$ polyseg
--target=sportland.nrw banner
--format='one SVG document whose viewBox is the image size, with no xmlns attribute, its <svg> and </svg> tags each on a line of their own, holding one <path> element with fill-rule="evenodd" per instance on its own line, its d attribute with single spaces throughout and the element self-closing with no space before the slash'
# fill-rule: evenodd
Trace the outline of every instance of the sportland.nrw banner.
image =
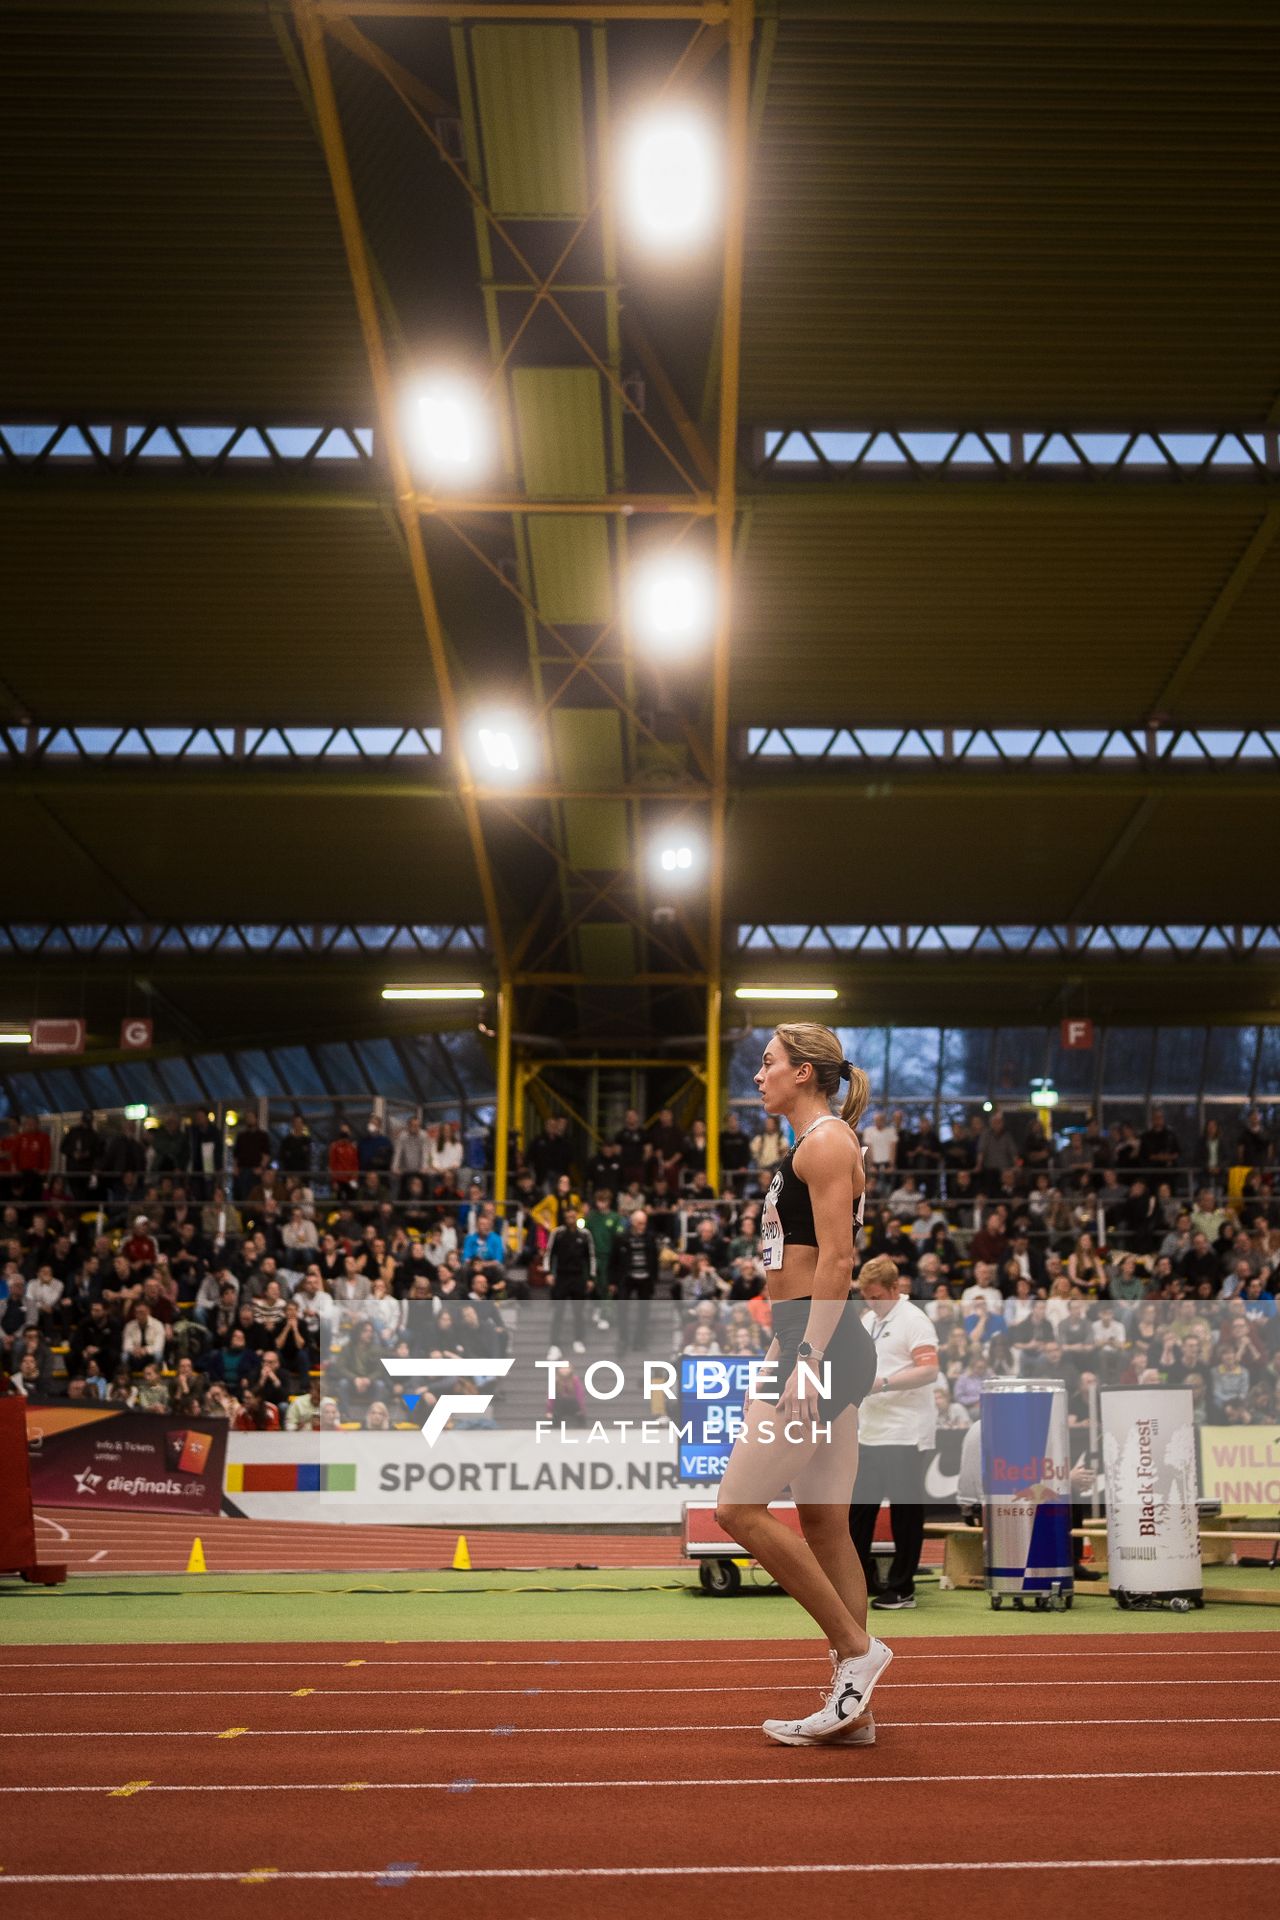
<svg viewBox="0 0 1280 1920">
<path fill-rule="evenodd" d="M 1142 1594 L 1195 1594 L 1202 1590 L 1197 1503 L 1197 1450 L 1191 1389 L 1182 1387 L 1103 1388 L 1100 1395 L 1110 1588 L 1114 1592 Z"/>
<path fill-rule="evenodd" d="M 591 1444 L 585 1431 L 575 1439 L 522 1431 L 446 1430 L 431 1445 L 413 1431 L 367 1432 L 231 1433 L 225 1480 L 225 1507 L 250 1518 L 368 1524 L 469 1525 L 593 1525 L 678 1523 L 687 1493 L 678 1482 L 675 1438 L 649 1445 L 636 1433 Z"/>
</svg>

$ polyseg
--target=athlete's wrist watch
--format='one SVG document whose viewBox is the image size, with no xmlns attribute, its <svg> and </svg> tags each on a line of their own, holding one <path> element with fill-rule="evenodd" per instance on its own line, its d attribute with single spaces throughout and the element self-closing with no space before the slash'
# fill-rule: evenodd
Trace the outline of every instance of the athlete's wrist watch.
<svg viewBox="0 0 1280 1920">
<path fill-rule="evenodd" d="M 801 1359 L 807 1360 L 816 1356 L 821 1357 L 824 1351 L 822 1348 L 816 1348 L 806 1340 L 802 1340 L 797 1347 L 797 1356 Z"/>
</svg>

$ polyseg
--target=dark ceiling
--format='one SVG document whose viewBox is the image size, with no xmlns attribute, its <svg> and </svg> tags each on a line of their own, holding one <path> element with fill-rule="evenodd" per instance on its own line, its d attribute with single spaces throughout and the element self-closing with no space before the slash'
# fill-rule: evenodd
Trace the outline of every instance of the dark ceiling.
<svg viewBox="0 0 1280 1920">
<path fill-rule="evenodd" d="M 1280 920 L 1272 845 L 1280 820 L 1280 760 L 1156 762 L 1153 728 L 1280 729 L 1280 348 L 1280 4 L 1033 0 L 782 0 L 755 20 L 730 718 L 725 977 L 739 923 L 1254 923 Z M 14 270 L 0 313 L 0 435 L 0 516 L 0 705 L 6 923 L 482 925 L 484 897 L 446 746 L 445 761 L 60 759 L 40 746 L 58 726 L 439 727 L 444 711 L 382 441 L 356 458 L 215 458 L 137 448 L 143 428 L 371 429 L 376 401 L 313 98 L 291 8 L 258 1 L 0 0 L 0 245 Z M 660 276 L 615 247 L 601 158 L 616 120 L 683 56 L 682 82 L 724 115 L 724 31 L 625 21 L 598 27 L 333 18 L 328 57 L 394 376 L 446 351 L 492 382 L 504 420 L 505 490 L 563 510 L 425 518 L 423 542 L 461 712 L 495 696 L 535 717 L 546 798 L 481 799 L 480 825 L 520 986 L 523 1028 L 630 1046 L 699 1027 L 707 935 L 693 906 L 657 923 L 647 850 L 660 823 L 707 818 L 708 675 L 656 673 L 614 628 L 617 569 L 674 521 L 604 512 L 609 496 L 709 489 L 718 372 L 719 270 Z M 0 963 L 0 1017 L 84 1004 L 101 1048 L 145 977 L 174 1044 L 379 1032 L 387 956 L 138 959 L 115 951 Z M 1084 991 L 1099 1018 L 1276 1018 L 1280 973 L 1271 950 L 1203 959 L 897 956 L 832 965 L 858 1021 L 977 1022 L 1049 1018 L 1064 993 Z M 1249 432 L 1252 460 L 1185 474 L 760 469 L 762 433 L 789 427 Z M 1125 769 L 948 768 L 745 766 L 746 730 L 765 726 L 1130 728 L 1153 752 Z M 581 219 L 562 271 L 564 316 L 509 289 L 552 269 Z M 64 421 L 87 433 L 83 458 L 31 451 Z"/>
</svg>

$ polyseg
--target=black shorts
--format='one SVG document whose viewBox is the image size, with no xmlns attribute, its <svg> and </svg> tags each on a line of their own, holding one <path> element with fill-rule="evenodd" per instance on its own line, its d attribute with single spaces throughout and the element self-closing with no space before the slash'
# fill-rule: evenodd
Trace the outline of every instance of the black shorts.
<svg viewBox="0 0 1280 1920">
<path fill-rule="evenodd" d="M 851 1296 L 823 1358 L 830 1367 L 830 1397 L 821 1401 L 822 1416 L 834 1418 L 850 1405 L 859 1406 L 874 1386 L 877 1370 L 875 1343 L 861 1322 L 861 1303 Z M 773 1329 L 779 1345 L 777 1380 L 781 1390 L 797 1365 L 797 1347 L 804 1338 L 813 1298 L 802 1298 L 771 1302 Z"/>
</svg>

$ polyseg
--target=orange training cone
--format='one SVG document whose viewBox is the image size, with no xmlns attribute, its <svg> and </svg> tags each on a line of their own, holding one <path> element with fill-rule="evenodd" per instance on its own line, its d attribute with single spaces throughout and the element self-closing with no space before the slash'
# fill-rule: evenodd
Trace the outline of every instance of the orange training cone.
<svg viewBox="0 0 1280 1920">
<path fill-rule="evenodd" d="M 201 1539 L 198 1535 L 193 1541 L 186 1568 L 186 1573 L 204 1573 L 208 1571 Z"/>
<path fill-rule="evenodd" d="M 472 1567 L 466 1535 L 459 1535 L 455 1548 L 452 1561 L 452 1570 L 459 1571 L 471 1571 Z"/>
</svg>

